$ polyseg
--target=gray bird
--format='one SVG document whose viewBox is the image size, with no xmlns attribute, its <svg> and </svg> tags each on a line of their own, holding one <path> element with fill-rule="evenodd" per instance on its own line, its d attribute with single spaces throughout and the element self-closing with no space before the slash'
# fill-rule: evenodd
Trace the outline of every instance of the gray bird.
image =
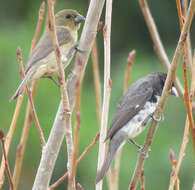
<svg viewBox="0 0 195 190">
<path fill-rule="evenodd" d="M 96 183 L 102 180 L 106 172 L 107 172 L 117 150 L 124 145 L 127 140 L 129 140 L 135 144 L 137 144 L 133 140 L 133 138 L 140 134 L 146 127 L 146 125 L 151 118 L 159 101 L 164 85 L 167 75 L 166 73 L 158 72 L 154 72 L 138 80 L 134 83 L 131 86 L 120 100 L 117 107 L 117 111 L 112 121 L 105 140 L 111 139 L 110 140 L 108 151 L 101 170 L 97 172 Z M 177 96 L 177 92 L 173 84 L 171 87 L 171 94 Z"/>
<path fill-rule="evenodd" d="M 58 73 L 58 68 L 55 55 L 53 46 L 53 42 L 50 33 L 49 28 L 47 27 L 37 45 L 28 59 L 27 64 L 25 70 L 25 77 L 19 86 L 15 93 L 10 100 L 17 98 L 23 91 L 26 84 L 36 79 L 43 78 L 50 78 Z M 72 48 L 76 47 L 78 39 L 78 31 L 80 27 L 80 23 L 86 19 L 81 15 L 77 11 L 69 9 L 65 9 L 60 11 L 55 15 L 55 19 L 56 31 L 59 44 L 62 56 L 62 61 L 64 69 L 70 62 L 74 52 Z"/>
</svg>

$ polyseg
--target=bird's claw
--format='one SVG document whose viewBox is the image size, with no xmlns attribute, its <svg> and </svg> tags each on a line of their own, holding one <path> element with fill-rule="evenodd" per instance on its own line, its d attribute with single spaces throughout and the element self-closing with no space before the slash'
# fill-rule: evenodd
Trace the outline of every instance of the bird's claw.
<svg viewBox="0 0 195 190">
<path fill-rule="evenodd" d="M 153 112 L 152 116 L 151 116 L 154 121 L 159 122 L 162 120 L 164 120 L 164 116 L 165 115 L 161 114 L 160 118 L 156 118 Z"/>
<path fill-rule="evenodd" d="M 162 120 L 164 120 L 164 116 L 162 113 L 161 116 L 158 120 L 154 115 L 154 113 L 151 114 L 149 114 L 144 120 L 141 125 L 144 126 L 148 123 L 149 119 L 152 118 L 154 120 L 158 122 Z"/>
<path fill-rule="evenodd" d="M 140 147 L 138 150 L 139 154 L 142 154 L 143 155 L 145 159 L 149 157 L 148 154 L 148 152 L 143 152 L 143 147 Z M 151 151 L 151 149 L 148 150 Z"/>
</svg>

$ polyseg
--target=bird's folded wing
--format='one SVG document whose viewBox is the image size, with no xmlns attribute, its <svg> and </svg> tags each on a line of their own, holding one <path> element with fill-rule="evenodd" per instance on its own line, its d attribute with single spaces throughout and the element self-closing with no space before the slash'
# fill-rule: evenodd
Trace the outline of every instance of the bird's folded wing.
<svg viewBox="0 0 195 190">
<path fill-rule="evenodd" d="M 138 91 L 136 91 L 132 90 L 129 94 L 128 91 L 121 99 L 119 103 L 117 108 L 118 108 L 116 113 L 113 119 L 110 127 L 108 131 L 107 136 L 105 140 L 109 139 L 107 138 L 112 138 L 115 133 L 121 128 L 138 113 L 144 106 L 147 101 L 151 99 L 153 92 L 153 90 L 150 85 L 151 84 L 145 83 L 144 86 L 140 85 Z"/>
<path fill-rule="evenodd" d="M 53 42 L 49 31 L 45 32 L 39 41 L 37 45 L 30 56 L 27 62 L 27 65 L 25 69 L 25 73 L 27 73 L 30 68 L 40 60 L 47 56 L 48 55 L 54 50 L 53 46 Z M 60 46 L 64 44 L 68 43 L 72 41 L 72 37 L 69 30 L 63 27 L 56 27 L 56 31 L 58 40 Z M 48 30 L 47 28 L 46 30 Z"/>
</svg>

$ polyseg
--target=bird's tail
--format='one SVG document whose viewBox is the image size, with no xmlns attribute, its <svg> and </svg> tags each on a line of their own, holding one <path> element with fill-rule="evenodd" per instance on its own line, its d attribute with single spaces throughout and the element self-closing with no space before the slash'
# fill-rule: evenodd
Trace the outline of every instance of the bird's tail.
<svg viewBox="0 0 195 190">
<path fill-rule="evenodd" d="M 31 79 L 34 72 L 28 72 L 26 76 L 25 76 L 23 80 L 20 84 L 18 88 L 14 94 L 10 99 L 10 101 L 14 100 L 15 99 L 21 94 L 23 93 L 21 92 L 23 92 L 26 85 L 30 80 Z"/>
<path fill-rule="evenodd" d="M 108 151 L 105 159 L 101 169 L 102 170 L 98 171 L 96 179 L 96 184 L 103 179 L 104 176 L 107 171 L 108 171 L 109 167 L 110 166 L 116 152 L 120 146 L 124 141 L 124 140 L 120 138 L 121 139 L 116 139 L 112 138 L 110 142 Z"/>
</svg>

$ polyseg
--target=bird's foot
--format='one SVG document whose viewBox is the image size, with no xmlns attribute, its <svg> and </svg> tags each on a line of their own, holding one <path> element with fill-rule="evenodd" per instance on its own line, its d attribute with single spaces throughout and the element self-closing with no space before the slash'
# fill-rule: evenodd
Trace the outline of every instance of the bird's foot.
<svg viewBox="0 0 195 190">
<path fill-rule="evenodd" d="M 144 120 L 141 125 L 143 126 L 147 126 L 146 125 L 151 118 L 154 120 L 158 122 L 162 120 L 164 120 L 164 116 L 162 113 L 161 116 L 158 120 L 154 115 L 154 111 L 153 113 L 148 115 Z"/>
<path fill-rule="evenodd" d="M 164 120 L 164 116 L 165 115 L 161 114 L 160 118 L 156 118 L 153 112 L 152 116 L 151 116 L 154 121 L 159 122 L 162 120 Z"/>
<path fill-rule="evenodd" d="M 135 144 L 133 145 L 137 145 L 136 146 L 139 150 L 142 149 L 142 146 L 138 145 L 133 139 L 129 139 L 131 143 Z"/>
<path fill-rule="evenodd" d="M 86 52 L 88 50 L 81 49 L 78 47 L 75 48 L 77 52 L 82 53 Z"/>
<path fill-rule="evenodd" d="M 148 121 L 152 118 L 153 113 L 151 114 L 149 114 L 144 120 L 141 124 L 143 127 L 147 125 Z"/>
<path fill-rule="evenodd" d="M 77 51 L 77 50 L 79 43 L 80 42 L 76 42 L 71 48 L 67 54 L 66 57 L 65 55 L 63 59 L 62 57 L 64 63 L 65 62 L 66 62 L 72 57 L 75 50 Z"/>
<path fill-rule="evenodd" d="M 80 53 L 83 53 L 89 50 L 86 49 L 83 49 L 79 48 L 79 41 L 77 41 L 75 45 L 75 50 Z"/>
<path fill-rule="evenodd" d="M 138 150 L 139 154 L 142 154 L 143 155 L 145 159 L 149 157 L 148 154 L 148 152 L 144 152 L 143 149 L 143 147 L 142 147 Z M 148 150 L 151 151 L 151 149 Z"/>
<path fill-rule="evenodd" d="M 59 87 L 60 87 L 60 84 L 52 77 L 47 77 L 50 79 Z"/>
</svg>

